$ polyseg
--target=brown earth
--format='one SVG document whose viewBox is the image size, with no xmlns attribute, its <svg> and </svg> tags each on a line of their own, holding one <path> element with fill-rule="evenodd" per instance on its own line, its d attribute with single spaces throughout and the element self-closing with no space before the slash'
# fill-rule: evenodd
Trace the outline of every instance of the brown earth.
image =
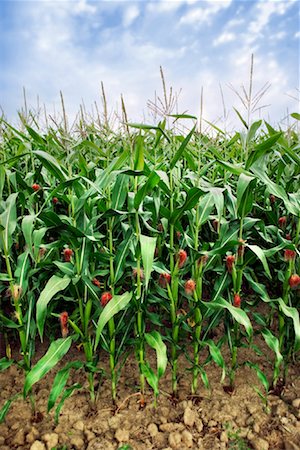
<svg viewBox="0 0 300 450">
<path fill-rule="evenodd" d="M 295 450 L 300 449 L 300 366 L 295 364 L 290 367 L 286 386 L 279 395 L 268 394 L 268 411 L 252 386 L 256 386 L 262 389 L 254 371 L 241 364 L 248 359 L 259 364 L 261 368 L 270 378 L 272 373 L 271 365 L 267 361 L 267 357 L 272 359 L 272 355 L 260 339 L 256 338 L 258 344 L 266 355 L 259 357 L 247 348 L 239 351 L 239 367 L 236 378 L 236 388 L 232 395 L 227 394 L 220 382 L 221 370 L 212 363 L 206 367 L 211 387 L 210 391 L 206 390 L 199 380 L 198 396 L 190 397 L 191 374 L 185 370 L 187 364 L 184 357 L 180 358 L 179 398 L 175 403 L 170 395 L 171 387 L 171 376 L 169 368 L 160 385 L 161 393 L 156 409 L 153 405 L 153 398 L 150 388 L 147 392 L 145 408 L 141 409 L 139 400 L 138 387 L 139 378 L 137 366 L 133 356 L 129 357 L 123 369 L 119 382 L 117 409 L 112 404 L 110 397 L 110 382 L 106 378 L 99 387 L 99 397 L 95 408 L 91 407 L 87 390 L 76 391 L 65 403 L 61 413 L 59 423 L 55 424 L 53 412 L 46 412 L 49 389 L 56 371 L 52 371 L 40 382 L 34 386 L 33 391 L 36 401 L 36 413 L 33 418 L 29 400 L 18 399 L 13 403 L 4 423 L 0 425 L 0 449 L 63 450 L 79 449 L 100 450 L 132 449 L 137 450 L 208 449 L 212 450 L 217 449 Z M 23 374 L 20 368 L 13 366 L 0 374 L 0 409 L 9 397 L 23 390 Z M 59 367 L 63 367 L 66 362 L 84 357 L 74 346 Z M 72 374 L 68 384 L 79 382 L 87 387 L 85 374 L 78 372 Z M 101 366 L 108 371 L 107 355 L 103 355 Z M 38 349 L 36 360 L 46 351 L 46 347 Z M 149 355 L 154 366 L 153 355 Z"/>
</svg>

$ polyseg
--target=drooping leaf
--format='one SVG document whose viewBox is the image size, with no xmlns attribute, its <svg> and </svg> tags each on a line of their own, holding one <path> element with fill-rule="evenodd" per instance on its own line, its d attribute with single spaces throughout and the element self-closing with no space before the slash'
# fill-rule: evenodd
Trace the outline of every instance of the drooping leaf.
<svg viewBox="0 0 300 450">
<path fill-rule="evenodd" d="M 71 279 L 67 277 L 62 278 L 57 276 L 58 275 L 53 275 L 48 281 L 45 287 L 41 293 L 37 302 L 36 309 L 36 318 L 37 326 L 40 336 L 42 342 L 43 340 L 43 333 L 45 320 L 47 312 L 47 308 L 48 304 L 55 295 L 59 292 L 65 289 L 70 284 Z"/>
<path fill-rule="evenodd" d="M 130 301 L 132 297 L 132 292 L 126 292 L 121 295 L 115 295 L 104 308 L 104 309 L 100 315 L 97 325 L 96 330 L 96 334 L 94 348 L 96 349 L 99 343 L 100 336 L 105 326 L 110 319 L 116 314 L 127 306 Z"/>
<path fill-rule="evenodd" d="M 167 365 L 168 361 L 167 354 L 167 349 L 165 344 L 162 339 L 160 334 L 155 330 L 150 333 L 145 333 L 145 338 L 147 343 L 156 351 L 157 361 L 157 373 L 158 379 L 162 377 L 165 372 Z"/>
<path fill-rule="evenodd" d="M 153 270 L 153 264 L 154 256 L 156 245 L 157 238 L 155 237 L 151 237 L 143 235 L 140 235 L 141 254 L 142 258 L 144 272 L 145 282 L 145 287 L 147 291 L 148 287 L 148 286 L 152 270 Z"/>
<path fill-rule="evenodd" d="M 19 193 L 15 193 L 10 195 L 7 199 L 5 203 L 5 207 L 4 211 L 0 215 L 0 225 L 3 229 L 0 229 L 0 245 L 2 249 L 9 253 L 13 242 L 12 237 L 14 232 L 16 228 L 16 200 Z"/>
<path fill-rule="evenodd" d="M 61 338 L 51 343 L 49 348 L 45 355 L 44 355 L 30 371 L 26 376 L 24 386 L 24 392 L 23 390 L 24 397 L 26 397 L 33 385 L 42 379 L 63 357 L 67 353 L 70 348 L 72 341 L 72 337 L 70 336 L 66 338 Z"/>
</svg>

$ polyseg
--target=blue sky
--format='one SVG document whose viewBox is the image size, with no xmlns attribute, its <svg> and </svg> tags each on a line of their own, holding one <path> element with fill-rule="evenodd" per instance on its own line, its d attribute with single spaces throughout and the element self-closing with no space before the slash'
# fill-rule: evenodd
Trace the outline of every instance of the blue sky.
<svg viewBox="0 0 300 450">
<path fill-rule="evenodd" d="M 204 95 L 204 118 L 229 127 L 237 122 L 232 106 L 237 107 L 243 115 L 245 110 L 234 90 L 242 95 L 242 85 L 248 88 L 250 57 L 254 52 L 254 95 L 269 82 L 270 87 L 258 106 L 269 105 L 262 114 L 273 123 L 281 121 L 288 112 L 298 111 L 299 83 L 300 3 L 296 0 L 275 1 L 253 0 L 176 0 L 136 1 L 46 0 L 28 1 L 0 0 L 0 104 L 8 118 L 15 119 L 17 110 L 23 106 L 22 87 L 26 88 L 28 104 L 37 110 L 37 95 L 41 106 L 46 105 L 48 113 L 54 115 L 60 111 L 59 90 L 63 91 L 67 113 L 73 119 L 83 99 L 87 111 L 92 112 L 96 100 L 101 110 L 100 84 L 103 80 L 110 111 L 120 111 L 120 94 L 123 94 L 130 121 L 155 120 L 149 114 L 148 101 L 154 101 L 155 93 L 162 99 L 162 91 L 159 67 L 163 67 L 166 81 L 178 98 L 176 111 L 199 115 L 201 87 Z M 221 85 L 225 104 L 225 115 L 220 90 Z M 252 119 L 260 114 L 257 110 Z"/>
</svg>

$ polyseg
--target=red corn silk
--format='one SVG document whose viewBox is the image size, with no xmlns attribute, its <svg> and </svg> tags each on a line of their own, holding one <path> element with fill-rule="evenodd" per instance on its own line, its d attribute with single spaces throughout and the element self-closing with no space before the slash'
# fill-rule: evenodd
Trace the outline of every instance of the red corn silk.
<svg viewBox="0 0 300 450">
<path fill-rule="evenodd" d="M 285 216 L 283 216 L 279 218 L 278 223 L 278 224 L 280 228 L 284 228 L 285 227 L 287 222 L 287 217 Z"/>
<path fill-rule="evenodd" d="M 112 298 L 113 297 L 111 293 L 109 292 L 104 292 L 101 296 L 101 303 L 102 307 L 105 307 L 109 302 Z"/>
<path fill-rule="evenodd" d="M 69 248 L 65 248 L 67 249 L 64 249 L 63 253 L 64 255 L 64 259 L 66 262 L 70 262 L 71 258 L 73 254 L 73 250 Z"/>
<path fill-rule="evenodd" d="M 276 198 L 275 195 L 271 194 L 269 198 L 270 198 L 270 203 L 273 204 L 276 202 Z"/>
<path fill-rule="evenodd" d="M 289 279 L 289 284 L 292 290 L 296 290 L 299 286 L 300 288 L 300 276 L 297 274 L 293 274 Z"/>
<path fill-rule="evenodd" d="M 198 265 L 200 265 L 201 264 L 203 268 L 205 266 L 209 258 L 210 257 L 206 254 L 205 254 L 201 256 L 198 261 Z"/>
<path fill-rule="evenodd" d="M 190 279 L 186 281 L 184 288 L 187 295 L 192 295 L 194 292 L 196 288 L 196 284 L 194 280 L 192 279 Z"/>
<path fill-rule="evenodd" d="M 177 255 L 177 260 L 179 269 L 180 268 L 182 268 L 185 263 L 187 259 L 187 252 L 185 250 L 181 249 L 180 249 Z"/>
<path fill-rule="evenodd" d="M 226 257 L 226 263 L 227 269 L 229 273 L 232 273 L 232 271 L 234 264 L 235 260 L 235 256 L 233 255 L 229 255 L 227 256 Z"/>
<path fill-rule="evenodd" d="M 35 183 L 32 185 L 32 189 L 36 192 L 40 190 L 40 188 L 41 188 L 39 184 Z"/>
<path fill-rule="evenodd" d="M 137 278 L 137 268 L 134 268 L 132 272 L 132 274 L 133 278 Z M 142 268 L 140 268 L 140 279 L 143 280 L 144 278 L 144 272 Z"/>
<path fill-rule="evenodd" d="M 52 202 L 54 205 L 58 203 L 58 201 L 59 201 L 57 197 L 53 197 Z"/>
<path fill-rule="evenodd" d="M 68 311 L 67 313 L 66 311 L 61 313 L 59 318 L 61 327 L 61 331 L 62 335 L 63 338 L 67 337 L 68 333 Z"/>
<path fill-rule="evenodd" d="M 92 283 L 99 288 L 100 288 L 101 284 L 99 280 L 97 278 L 93 278 Z"/>
<path fill-rule="evenodd" d="M 234 294 L 233 306 L 237 307 L 238 309 L 241 305 L 241 299 L 239 294 Z"/>
<path fill-rule="evenodd" d="M 294 250 L 286 249 L 284 252 L 284 259 L 286 262 L 294 260 L 296 256 L 296 252 Z"/>
<path fill-rule="evenodd" d="M 244 256 L 245 246 L 246 245 L 244 245 L 246 241 L 242 239 L 239 239 L 238 253 L 238 257 L 240 258 Z"/>
<path fill-rule="evenodd" d="M 159 285 L 163 288 L 166 288 L 169 283 L 170 285 L 171 279 L 171 275 L 167 273 L 161 273 L 158 280 Z"/>
<path fill-rule="evenodd" d="M 212 221 L 212 225 L 215 231 L 219 230 L 218 229 L 219 221 L 216 219 L 215 219 Z"/>
</svg>

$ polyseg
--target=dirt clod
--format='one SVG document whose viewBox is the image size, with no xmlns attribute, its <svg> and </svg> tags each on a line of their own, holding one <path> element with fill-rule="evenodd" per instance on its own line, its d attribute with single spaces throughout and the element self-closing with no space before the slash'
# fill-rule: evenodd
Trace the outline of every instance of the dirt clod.
<svg viewBox="0 0 300 450">
<path fill-rule="evenodd" d="M 54 433 L 48 433 L 42 436 L 42 440 L 46 443 L 47 449 L 47 450 L 51 450 L 53 448 L 57 446 L 59 439 L 59 438 L 58 434 Z"/>
<path fill-rule="evenodd" d="M 115 436 L 116 440 L 120 443 L 127 443 L 125 442 L 129 441 L 129 431 L 124 429 L 119 428 L 119 429 L 116 430 Z"/>
<path fill-rule="evenodd" d="M 197 416 L 197 415 L 195 412 L 195 411 L 188 407 L 187 406 L 184 412 L 183 421 L 184 419 L 184 424 L 189 427 L 193 427 L 194 424 L 196 420 Z"/>
<path fill-rule="evenodd" d="M 181 434 L 178 432 L 171 432 L 169 435 L 168 440 L 169 444 L 172 449 L 178 449 L 182 448 L 181 439 Z"/>
<path fill-rule="evenodd" d="M 183 445 L 183 449 L 184 447 L 191 448 L 193 445 L 193 437 L 192 433 L 187 430 L 184 430 L 182 433 L 181 437 Z"/>
<path fill-rule="evenodd" d="M 46 450 L 46 447 L 44 443 L 40 441 L 37 440 L 31 445 L 30 450 Z"/>
</svg>

